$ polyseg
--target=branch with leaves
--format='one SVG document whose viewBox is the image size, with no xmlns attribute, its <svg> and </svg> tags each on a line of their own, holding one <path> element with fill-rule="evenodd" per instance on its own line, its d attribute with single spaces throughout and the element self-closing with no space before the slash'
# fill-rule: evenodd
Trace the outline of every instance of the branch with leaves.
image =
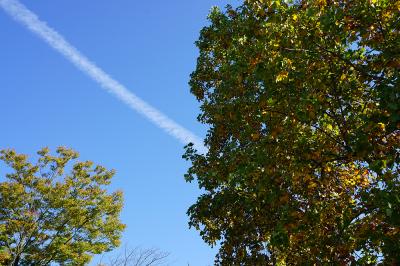
<svg viewBox="0 0 400 266">
<path fill-rule="evenodd" d="M 6 265 L 49 265 L 53 263 L 64 264 L 82 265 L 90 261 L 91 257 L 119 246 L 122 232 L 125 227 L 118 219 L 123 205 L 122 192 L 108 193 L 107 188 L 114 173 L 101 166 L 95 166 L 91 161 L 77 162 L 78 153 L 70 149 L 59 147 L 56 155 L 51 155 L 46 147 L 38 152 L 38 161 L 34 164 L 30 163 L 26 155 L 16 153 L 14 150 L 1 150 L 0 155 L 0 160 L 5 163 L 10 173 L 6 175 L 6 181 L 0 183 L 0 246 L 5 248 L 0 249 L 0 263 Z M 71 169 L 67 174 L 64 169 Z"/>
</svg>

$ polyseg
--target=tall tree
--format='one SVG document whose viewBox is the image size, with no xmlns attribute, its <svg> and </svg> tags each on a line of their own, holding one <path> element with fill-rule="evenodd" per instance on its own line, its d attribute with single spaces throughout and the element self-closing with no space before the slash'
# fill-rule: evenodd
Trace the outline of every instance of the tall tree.
<svg viewBox="0 0 400 266">
<path fill-rule="evenodd" d="M 306 1 L 254 0 L 245 2 L 237 8 L 227 7 L 225 11 L 215 8 L 209 14 L 210 25 L 204 28 L 197 43 L 200 52 L 196 69 L 191 76 L 191 91 L 202 104 L 199 121 L 210 126 L 205 143 L 210 148 L 206 155 L 197 154 L 190 144 L 184 157 L 193 163 L 185 177 L 190 182 L 196 180 L 204 193 L 188 211 L 191 226 L 199 230 L 202 237 L 210 245 L 221 244 L 216 262 L 224 265 L 243 264 L 255 265 L 345 263 L 371 263 L 400 264 L 400 88 L 399 80 L 400 60 L 400 1 L 380 0 L 322 0 Z"/>
<path fill-rule="evenodd" d="M 13 171 L 5 176 L 6 180 L 0 183 L 0 265 L 49 265 L 55 263 L 65 265 L 83 265 L 90 261 L 92 255 L 108 251 L 119 245 L 121 234 L 125 226 L 120 222 L 119 217 L 123 204 L 121 192 L 108 193 L 106 187 L 110 182 L 114 173 L 101 166 L 96 166 L 90 161 L 77 162 L 78 154 L 70 149 L 59 147 L 55 156 L 51 155 L 46 147 L 38 152 L 39 158 L 35 164 L 30 163 L 26 155 L 18 154 L 13 150 L 1 150 L 0 159 Z"/>
</svg>

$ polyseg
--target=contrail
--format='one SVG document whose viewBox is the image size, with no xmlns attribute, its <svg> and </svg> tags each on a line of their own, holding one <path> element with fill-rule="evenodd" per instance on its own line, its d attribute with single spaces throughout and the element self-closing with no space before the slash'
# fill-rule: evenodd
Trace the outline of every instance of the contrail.
<svg viewBox="0 0 400 266">
<path fill-rule="evenodd" d="M 114 79 L 82 54 L 74 47 L 60 34 L 38 18 L 39 17 L 17 0 L 0 0 L 0 6 L 13 18 L 50 45 L 50 46 L 61 54 L 79 69 L 103 87 L 107 91 L 115 96 L 134 110 L 138 112 L 169 134 L 177 139 L 184 144 L 193 143 L 199 152 L 206 152 L 207 148 L 202 144 L 202 140 L 190 131 L 183 127 L 149 104 L 131 92 L 123 85 Z"/>
</svg>

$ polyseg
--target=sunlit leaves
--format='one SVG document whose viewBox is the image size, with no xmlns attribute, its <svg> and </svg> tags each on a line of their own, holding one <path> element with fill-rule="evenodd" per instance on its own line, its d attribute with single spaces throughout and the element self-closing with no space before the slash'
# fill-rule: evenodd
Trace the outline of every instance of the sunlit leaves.
<svg viewBox="0 0 400 266">
<path fill-rule="evenodd" d="M 121 236 L 124 226 L 119 219 L 119 215 L 122 208 L 122 192 L 107 193 L 106 187 L 115 173 L 101 166 L 94 166 L 91 161 L 75 162 L 70 167 L 69 164 L 78 158 L 78 153 L 70 149 L 59 147 L 56 155 L 49 154 L 49 149 L 45 148 L 38 152 L 39 157 L 36 164 L 28 163 L 28 157 L 17 153 L 13 150 L 5 150 L 1 151 L 0 159 L 10 168 L 5 181 L 0 183 L 0 265 L 49 265 L 54 262 L 64 265 L 83 265 L 90 261 L 92 255 L 108 251 L 119 245 Z"/>
<path fill-rule="evenodd" d="M 259 0 L 246 2 L 236 9 L 228 6 L 224 12 L 214 8 L 210 16 L 210 25 L 204 28 L 197 44 L 200 50 L 197 67 L 191 76 L 191 89 L 202 105 L 199 121 L 211 125 L 206 140 L 210 152 L 205 156 L 198 155 L 189 147 L 185 157 L 193 163 L 186 176 L 187 181 L 196 180 L 205 192 L 189 210 L 190 224 L 199 230 L 204 240 L 209 244 L 222 243 L 217 262 L 225 264 L 275 265 L 281 263 L 294 264 L 363 263 L 381 260 L 392 264 L 398 259 L 394 254 L 400 254 L 399 214 L 400 203 L 392 196 L 399 193 L 400 93 L 399 77 L 400 43 L 398 1 L 297 1 Z"/>
</svg>

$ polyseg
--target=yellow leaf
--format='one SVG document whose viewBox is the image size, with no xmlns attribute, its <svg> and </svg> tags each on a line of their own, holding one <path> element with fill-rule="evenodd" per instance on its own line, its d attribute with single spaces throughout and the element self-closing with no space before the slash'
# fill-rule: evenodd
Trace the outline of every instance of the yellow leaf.
<svg viewBox="0 0 400 266">
<path fill-rule="evenodd" d="M 279 82 L 287 78 L 288 76 L 288 72 L 286 71 L 282 71 L 279 73 L 278 74 L 276 78 L 276 82 Z"/>
<path fill-rule="evenodd" d="M 380 122 L 381 123 L 378 123 L 379 130 L 380 129 L 382 129 L 380 130 L 385 131 L 385 124 Z"/>
<path fill-rule="evenodd" d="M 308 186 L 309 189 L 312 189 L 318 186 L 317 185 L 315 182 L 311 181 Z"/>
</svg>

